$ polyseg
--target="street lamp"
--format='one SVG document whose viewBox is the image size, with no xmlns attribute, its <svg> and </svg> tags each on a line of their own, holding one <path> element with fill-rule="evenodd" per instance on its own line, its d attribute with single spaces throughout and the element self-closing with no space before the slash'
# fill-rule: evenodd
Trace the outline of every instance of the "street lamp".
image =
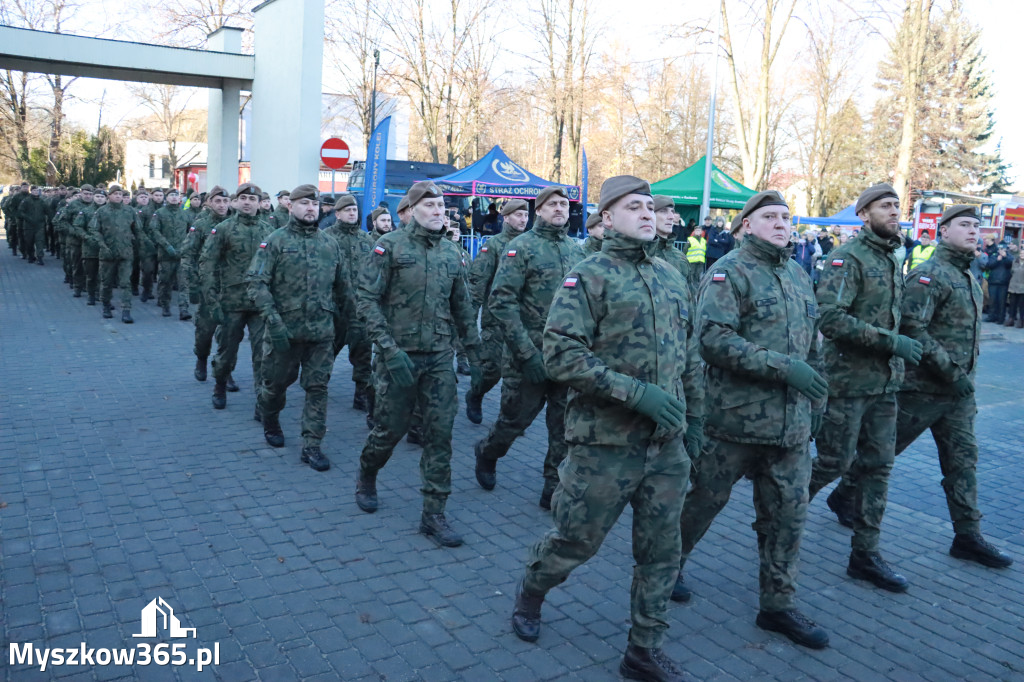
<svg viewBox="0 0 1024 682">
<path fill-rule="evenodd" d="M 371 107 L 371 124 L 368 132 L 368 136 L 372 135 L 376 125 L 376 110 L 377 72 L 380 60 L 380 53 L 379 49 L 374 49 L 373 55 L 374 57 L 374 68 Z"/>
</svg>

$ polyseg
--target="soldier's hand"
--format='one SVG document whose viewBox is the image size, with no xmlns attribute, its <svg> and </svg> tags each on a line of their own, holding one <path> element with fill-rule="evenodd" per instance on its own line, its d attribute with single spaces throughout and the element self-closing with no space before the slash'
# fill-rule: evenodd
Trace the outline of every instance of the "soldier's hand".
<svg viewBox="0 0 1024 682">
<path fill-rule="evenodd" d="M 703 420 L 697 419 L 687 421 L 687 429 L 684 438 L 684 447 L 691 461 L 697 460 L 701 453 L 704 441 L 704 427 Z"/>
<path fill-rule="evenodd" d="M 166 249 L 167 254 L 172 258 L 177 256 L 177 254 L 176 249 L 172 246 L 167 246 Z"/>
<path fill-rule="evenodd" d="M 954 381 L 952 388 L 955 396 L 960 399 L 968 398 L 975 390 L 974 385 L 970 378 L 966 376 L 962 376 Z"/>
<path fill-rule="evenodd" d="M 538 353 L 534 355 L 523 364 L 523 375 L 526 380 L 531 383 L 542 383 L 546 381 L 548 377 L 541 355 Z"/>
<path fill-rule="evenodd" d="M 266 318 L 266 334 L 271 343 L 274 350 L 282 353 L 286 351 L 290 348 L 290 339 L 287 327 L 284 323 L 280 315 L 275 312 Z"/>
<path fill-rule="evenodd" d="M 918 365 L 922 359 L 923 349 L 923 345 L 918 341 L 910 337 L 903 335 L 896 336 L 896 345 L 894 351 L 894 355 L 902 358 L 913 365 Z"/>
<path fill-rule="evenodd" d="M 654 383 L 643 384 L 637 395 L 631 408 L 655 421 L 659 425 L 667 429 L 675 429 L 683 424 L 685 417 L 685 407 L 683 403 L 665 391 Z"/>
<path fill-rule="evenodd" d="M 414 382 L 413 372 L 415 367 L 412 361 L 406 352 L 400 349 L 396 349 L 393 355 L 386 359 L 385 363 L 392 380 L 397 387 L 403 388 L 407 388 L 412 386 Z"/>
<path fill-rule="evenodd" d="M 798 360 L 792 360 L 785 380 L 788 385 L 803 393 L 813 401 L 820 401 L 828 395 L 828 385 L 826 380 L 805 362 Z"/>
<path fill-rule="evenodd" d="M 813 410 L 811 414 L 811 438 L 812 440 L 816 438 L 822 425 L 823 419 L 823 412 L 818 410 Z"/>
</svg>

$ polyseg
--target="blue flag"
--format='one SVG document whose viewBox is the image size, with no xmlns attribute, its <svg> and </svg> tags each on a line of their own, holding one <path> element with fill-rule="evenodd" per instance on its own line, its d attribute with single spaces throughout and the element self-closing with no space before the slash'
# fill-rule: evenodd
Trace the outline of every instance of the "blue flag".
<svg viewBox="0 0 1024 682">
<path fill-rule="evenodd" d="M 362 212 L 363 220 L 372 213 L 383 199 L 385 191 L 386 171 L 386 162 L 390 123 L 390 115 L 378 124 L 371 135 L 367 151 L 365 171 L 364 194 L 362 205 Z"/>
<path fill-rule="evenodd" d="M 583 227 L 582 234 L 586 235 L 586 222 L 588 217 L 587 208 L 588 171 L 588 165 L 585 147 L 582 148 L 582 173 L 581 190 L 582 212 L 584 225 Z"/>
</svg>

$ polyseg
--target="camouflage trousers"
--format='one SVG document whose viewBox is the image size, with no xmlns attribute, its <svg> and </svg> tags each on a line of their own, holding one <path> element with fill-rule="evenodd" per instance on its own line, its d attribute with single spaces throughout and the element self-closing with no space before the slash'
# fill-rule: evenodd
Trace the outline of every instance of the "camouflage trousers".
<svg viewBox="0 0 1024 682">
<path fill-rule="evenodd" d="M 246 327 L 248 327 L 252 361 L 254 394 L 258 394 L 261 383 L 261 370 L 263 354 L 263 343 L 265 323 L 261 315 L 254 311 L 225 311 L 224 321 L 220 328 L 217 352 L 211 363 L 213 374 L 216 381 L 225 381 L 236 365 L 239 345 L 243 339 Z"/>
<path fill-rule="evenodd" d="M 705 534 L 716 516 L 726 505 L 736 482 L 745 475 L 752 477 L 755 521 L 752 525 L 758 539 L 760 608 L 767 612 L 794 609 L 799 552 L 808 503 L 807 488 L 811 470 L 811 463 L 808 444 L 790 448 L 762 445 L 734 443 L 711 438 L 702 451 L 692 487 L 686 498 L 680 520 L 682 540 L 681 569 L 695 546 Z"/>
<path fill-rule="evenodd" d="M 99 263 L 101 263 L 97 257 L 84 257 L 81 259 L 82 267 L 82 277 L 84 281 L 85 290 L 90 298 L 97 298 L 99 291 L 100 269 Z"/>
<path fill-rule="evenodd" d="M 334 356 L 332 350 L 333 343 L 329 340 L 315 342 L 291 341 L 289 349 L 283 352 L 275 350 L 268 339 L 263 345 L 261 353 L 261 386 L 258 394 L 258 403 L 263 415 L 277 415 L 286 405 L 286 389 L 298 379 L 301 387 L 305 392 L 305 399 L 301 421 L 301 434 L 304 447 L 320 446 L 326 431 L 326 421 L 328 398 L 328 385 L 333 370 Z"/>
<path fill-rule="evenodd" d="M 86 279 L 82 256 L 82 248 L 80 239 L 69 236 L 66 240 L 63 259 L 65 265 L 68 269 L 75 293 L 80 293 L 84 291 L 86 287 Z"/>
<path fill-rule="evenodd" d="M 45 224 L 25 223 L 23 225 L 20 244 L 21 244 L 22 252 L 27 254 L 29 258 L 34 258 L 42 259 L 45 252 L 46 243 L 45 236 Z"/>
<path fill-rule="evenodd" d="M 344 346 L 348 346 L 349 361 L 352 366 L 352 378 L 356 386 L 357 391 L 372 391 L 372 374 L 371 370 L 372 354 L 372 344 L 366 333 L 365 325 L 344 316 L 335 316 L 335 334 L 333 344 L 333 351 L 336 358 Z"/>
<path fill-rule="evenodd" d="M 179 283 L 180 265 L 180 259 L 164 259 L 159 261 L 159 278 L 157 302 L 161 307 L 170 305 L 174 286 Z M 178 305 L 180 313 L 188 313 L 189 307 L 187 289 L 182 282 L 179 286 Z"/>
<path fill-rule="evenodd" d="M 205 359 L 211 354 L 213 340 L 217 334 L 219 347 L 219 327 L 215 321 L 210 317 L 209 307 L 203 302 L 199 302 L 196 313 L 194 317 L 195 327 L 193 352 L 197 357 Z"/>
<path fill-rule="evenodd" d="M 502 384 L 499 416 L 481 443 L 479 451 L 482 458 L 496 460 L 506 455 L 511 445 L 531 424 L 547 402 L 546 419 L 548 434 L 548 447 L 543 464 L 543 477 L 553 483 L 559 479 L 558 468 L 566 456 L 567 448 L 565 437 L 565 415 L 567 400 L 567 386 L 550 381 L 534 384 L 519 376 L 506 376 Z"/>
<path fill-rule="evenodd" d="M 376 364 L 374 379 L 376 394 L 374 408 L 375 425 L 367 438 L 360 457 L 361 472 L 374 475 L 388 463 L 395 446 L 408 431 L 414 407 L 418 401 L 423 416 L 422 451 L 420 463 L 424 513 L 443 513 L 451 488 L 452 429 L 458 406 L 456 374 L 453 369 L 451 350 L 430 353 L 409 353 L 413 365 L 414 385 L 407 389 L 394 386 L 382 357 Z"/>
<path fill-rule="evenodd" d="M 898 411 L 895 453 L 900 454 L 929 428 L 937 447 L 940 466 L 943 476 L 942 483 L 954 532 L 960 534 L 980 532 L 981 513 L 978 506 L 976 473 L 978 454 L 974 425 L 977 409 L 974 395 L 963 399 L 918 392 L 899 392 L 898 397 Z M 856 480 L 852 472 L 847 472 L 836 493 L 850 502 L 856 500 Z"/>
<path fill-rule="evenodd" d="M 559 469 L 560 483 L 552 496 L 552 518 L 554 526 L 530 549 L 523 587 L 528 594 L 543 595 L 566 580 L 572 571 L 595 555 L 628 503 L 632 508 L 632 550 L 635 563 L 631 591 L 631 626 L 629 642 L 647 648 L 661 647 L 667 628 L 667 605 L 677 575 L 680 552 L 680 530 L 677 521 L 683 505 L 690 467 L 681 438 L 663 443 L 646 442 L 624 446 L 612 446 L 572 444 Z"/>
<path fill-rule="evenodd" d="M 483 397 L 501 380 L 502 363 L 504 348 L 504 341 L 500 331 L 496 329 L 484 328 L 481 332 L 481 342 L 478 347 L 479 364 L 482 370 L 480 384 L 476 386 L 471 386 L 470 390 L 476 395 Z"/>
<path fill-rule="evenodd" d="M 143 255 L 139 257 L 140 282 L 142 289 L 147 295 L 151 295 L 153 290 L 153 285 L 156 278 L 158 263 L 156 255 Z"/>
<path fill-rule="evenodd" d="M 117 258 L 119 259 L 104 259 L 100 260 L 101 280 L 100 300 L 105 305 L 111 304 L 113 288 L 119 288 L 121 294 L 120 299 L 122 310 L 126 311 L 131 309 L 132 297 L 130 286 L 131 259 Z"/>
<path fill-rule="evenodd" d="M 886 505 L 889 477 L 895 457 L 897 410 L 896 393 L 878 395 L 844 398 L 829 398 L 821 429 L 816 439 L 817 455 L 813 462 L 809 491 L 811 500 L 822 489 L 849 471 L 858 482 L 857 499 L 854 505 L 852 550 L 878 552 L 880 528 Z"/>
</svg>

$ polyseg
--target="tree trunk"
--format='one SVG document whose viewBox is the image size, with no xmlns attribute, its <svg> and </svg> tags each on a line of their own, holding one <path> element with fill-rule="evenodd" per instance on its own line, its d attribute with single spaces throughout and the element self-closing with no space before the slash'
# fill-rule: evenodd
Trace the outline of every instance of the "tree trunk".
<svg viewBox="0 0 1024 682">
<path fill-rule="evenodd" d="M 918 101 L 920 92 L 927 34 L 933 0 L 908 0 L 905 21 L 911 32 L 908 49 L 903 55 L 902 71 L 903 75 L 902 127 L 893 184 L 905 213 L 911 210 L 909 202 L 911 165 L 916 135 Z"/>
</svg>

